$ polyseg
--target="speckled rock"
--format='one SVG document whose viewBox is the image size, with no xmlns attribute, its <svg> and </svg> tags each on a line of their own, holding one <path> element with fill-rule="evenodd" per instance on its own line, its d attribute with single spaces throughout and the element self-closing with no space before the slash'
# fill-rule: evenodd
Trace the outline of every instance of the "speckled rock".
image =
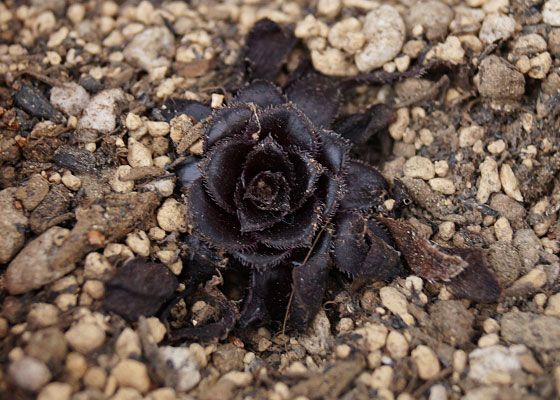
<svg viewBox="0 0 560 400">
<path fill-rule="evenodd" d="M 503 338 L 512 343 L 524 344 L 529 347 L 534 349 L 547 351 L 560 349 L 560 319 L 553 317 L 527 312 L 509 312 L 503 315 L 501 322 L 501 330 Z"/>
<path fill-rule="evenodd" d="M 76 133 L 76 139 L 82 142 L 92 142 L 96 140 L 99 135 L 107 134 L 115 130 L 116 126 L 116 115 L 119 103 L 124 102 L 126 97 L 122 89 L 118 88 L 104 90 L 91 99 L 85 108 L 81 117 L 79 118 Z"/>
<path fill-rule="evenodd" d="M 74 82 L 70 82 L 60 86 L 56 86 L 51 89 L 50 100 L 51 104 L 56 108 L 62 111 L 69 116 L 78 116 L 79 113 L 86 108 L 90 100 L 90 97 L 87 91 L 80 85 Z"/>
<path fill-rule="evenodd" d="M 16 188 L 9 188 L 0 191 L 0 232 L 2 232 L 2 239 L 0 242 L 0 264 L 8 263 L 12 258 L 21 248 L 24 244 L 25 240 L 25 233 L 28 223 L 28 219 L 24 214 L 23 209 L 17 209 L 14 205 L 16 198 Z"/>
<path fill-rule="evenodd" d="M 513 244 L 517 249 L 521 257 L 521 261 L 526 270 L 531 268 L 539 261 L 539 254 L 542 249 L 542 245 L 541 242 L 532 229 L 521 229 L 515 232 L 513 240 Z"/>
<path fill-rule="evenodd" d="M 522 73 L 516 70 L 516 68 L 502 58 L 494 55 L 484 58 L 480 64 L 479 71 L 474 80 L 480 94 L 486 97 L 499 100 L 518 99 L 522 97 L 525 91 L 525 79 Z"/>
<path fill-rule="evenodd" d="M 154 26 L 143 31 L 135 36 L 125 48 L 123 53 L 127 61 L 132 64 L 141 68 L 149 73 L 153 73 L 156 68 L 169 66 L 173 55 L 175 51 L 175 41 L 172 33 L 164 26 Z"/>
<path fill-rule="evenodd" d="M 449 300 L 445 301 L 439 301 L 429 308 L 431 319 L 434 325 L 435 331 L 447 343 L 453 346 L 462 347 L 470 343 L 474 333 L 473 327 L 474 319 L 474 314 L 460 301 Z"/>
<path fill-rule="evenodd" d="M 510 38 L 514 32 L 516 23 L 514 18 L 509 16 L 497 14 L 489 14 L 484 20 L 478 37 L 486 44 L 490 44 L 496 41 Z"/>
<path fill-rule="evenodd" d="M 199 371 L 201 366 L 196 356 L 190 349 L 183 347 L 176 347 L 166 346 L 159 349 L 158 354 L 158 359 L 163 362 L 171 366 L 173 372 L 165 375 L 164 379 L 166 386 L 172 387 L 177 391 L 189 391 L 198 384 L 201 379 L 201 375 Z M 232 368 L 241 368 L 239 363 L 237 358 L 234 359 L 235 364 Z"/>
<path fill-rule="evenodd" d="M 361 72 L 367 72 L 380 67 L 387 62 L 393 59 L 400 51 L 404 43 L 405 37 L 405 25 L 402 18 L 396 9 L 388 5 L 383 5 L 373 11 L 369 12 L 364 22 L 363 31 L 366 37 L 367 42 L 363 50 L 356 53 L 355 60 L 356 65 Z"/>
<path fill-rule="evenodd" d="M 51 263 L 64 239 L 71 232 L 67 229 L 57 227 L 53 227 L 35 239 L 29 242 L 23 250 L 11 261 L 6 272 L 6 283 L 8 289 L 11 294 L 21 294 L 33 289 L 36 289 L 61 277 L 76 267 L 72 264 L 66 265 L 62 268 L 53 269 Z"/>
<path fill-rule="evenodd" d="M 560 0 L 550 0 L 545 2 L 542 13 L 544 23 L 548 24 L 552 26 L 560 26 Z"/>
<path fill-rule="evenodd" d="M 521 364 L 518 358 L 528 350 L 523 346 L 517 346 L 507 347 L 500 345 L 495 345 L 484 348 L 480 348 L 475 350 L 469 354 L 470 367 L 469 372 L 469 377 L 477 381 L 484 383 L 491 383 L 492 374 L 499 373 L 512 373 L 521 370 Z"/>
<path fill-rule="evenodd" d="M 440 40 L 444 38 L 447 33 L 448 27 L 454 16 L 453 10 L 445 3 L 438 1 L 417 2 L 413 6 L 409 8 L 405 16 L 408 30 L 412 31 L 413 27 L 420 25 L 424 28 L 425 36 L 430 40 Z"/>
<path fill-rule="evenodd" d="M 19 186 L 15 194 L 16 198 L 21 201 L 26 210 L 31 211 L 37 207 L 42 202 L 49 192 L 49 182 L 39 174 L 33 174 L 23 186 Z M 2 196 L 0 191 L 0 197 Z"/>
<path fill-rule="evenodd" d="M 521 275 L 523 266 L 520 260 L 520 257 L 514 246 L 509 243 L 501 242 L 497 242 L 492 244 L 491 243 L 488 253 L 488 260 L 491 268 L 500 283 L 505 287 L 509 286 Z"/>
<path fill-rule="evenodd" d="M 491 194 L 497 192 L 501 189 L 501 185 L 498 172 L 498 166 L 495 160 L 489 157 L 487 157 L 479 166 L 481 177 L 480 175 L 480 179 L 477 194 L 477 201 L 482 204 L 487 202 Z"/>
</svg>

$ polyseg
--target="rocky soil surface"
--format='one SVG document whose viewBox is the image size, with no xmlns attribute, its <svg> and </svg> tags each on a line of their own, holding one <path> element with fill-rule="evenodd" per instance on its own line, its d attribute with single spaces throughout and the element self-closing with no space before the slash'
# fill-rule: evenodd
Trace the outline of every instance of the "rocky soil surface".
<svg viewBox="0 0 560 400">
<path fill-rule="evenodd" d="M 560 0 L 402 0 L 397 2 L 365 0 L 262 1 L 255 0 L 140 2 L 41 0 L 25 2 L 6 0 L 0 7 L 0 398 L 53 400 L 142 399 L 400 399 L 551 399 L 560 397 L 560 287 L 559 283 L 560 137 Z M 156 316 L 128 321 L 102 307 L 107 281 L 125 260 L 139 255 L 164 264 L 179 277 L 186 259 L 180 237 L 189 230 L 180 185 L 170 166 L 185 155 L 202 153 L 200 126 L 181 116 L 168 120 L 160 107 L 170 97 L 200 100 L 217 108 L 232 98 L 224 88 L 242 51 L 244 36 L 257 20 L 265 17 L 291 26 L 301 42 L 299 53 L 309 52 L 314 68 L 327 75 L 349 76 L 381 68 L 387 72 L 404 71 L 432 60 L 448 60 L 459 72 L 434 81 L 414 77 L 390 86 L 356 88 L 347 99 L 346 112 L 357 112 L 378 101 L 397 107 L 397 118 L 387 131 L 394 142 L 391 154 L 379 167 L 387 178 L 400 177 L 415 201 L 404 217 L 423 235 L 443 245 L 482 247 L 505 292 L 499 302 L 484 305 L 454 298 L 443 284 L 429 282 L 411 273 L 389 282 L 374 282 L 358 290 L 332 289 L 309 331 L 302 334 L 274 325 L 246 330 L 236 329 L 224 340 L 167 341 L 167 327 Z M 215 318 L 216 309 L 207 298 L 180 302 L 170 311 L 179 327 L 182 319 L 201 325 Z M 297 53 L 285 67 L 294 70 Z"/>
</svg>

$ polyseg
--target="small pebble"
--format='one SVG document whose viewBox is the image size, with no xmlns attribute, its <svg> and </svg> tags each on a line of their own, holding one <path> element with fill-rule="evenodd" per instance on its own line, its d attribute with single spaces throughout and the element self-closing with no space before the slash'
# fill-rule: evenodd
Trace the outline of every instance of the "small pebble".
<svg viewBox="0 0 560 400">
<path fill-rule="evenodd" d="M 85 259 L 84 268 L 84 277 L 92 279 L 102 279 L 107 276 L 110 272 L 114 270 L 115 268 L 108 260 L 106 256 L 101 254 L 97 252 L 92 252 L 87 255 Z"/>
<path fill-rule="evenodd" d="M 368 352 L 372 352 L 376 350 L 381 349 L 385 344 L 388 333 L 388 329 L 384 325 L 380 324 L 375 324 L 367 323 L 364 327 L 356 329 L 354 333 L 362 337 L 361 343 L 365 346 L 365 348 Z"/>
<path fill-rule="evenodd" d="M 104 331 L 97 324 L 89 322 L 82 322 L 80 321 L 66 332 L 65 337 L 71 347 L 76 351 L 82 354 L 86 354 L 93 350 L 94 350 L 101 346 L 105 341 L 106 336 Z"/>
<path fill-rule="evenodd" d="M 391 357 L 397 359 L 401 359 L 407 356 L 409 347 L 408 342 L 403 334 L 394 330 L 389 333 L 387 337 L 386 345 L 387 349 L 391 355 Z"/>
<path fill-rule="evenodd" d="M 27 316 L 27 322 L 33 326 L 41 328 L 52 326 L 58 323 L 59 319 L 59 310 L 55 305 L 47 303 L 33 303 L 29 312 Z"/>
<path fill-rule="evenodd" d="M 514 18 L 509 16 L 496 14 L 491 14 L 486 16 L 480 30 L 479 37 L 484 43 L 489 44 L 494 43 L 495 41 L 508 39 L 514 34 L 516 23 Z"/>
<path fill-rule="evenodd" d="M 547 306 L 546 307 L 543 314 L 555 317 L 560 318 L 560 293 L 557 293 L 549 297 Z"/>
<path fill-rule="evenodd" d="M 450 179 L 444 178 L 433 178 L 429 180 L 430 187 L 434 190 L 448 195 L 455 193 L 456 187 L 455 189 L 455 184 Z"/>
<path fill-rule="evenodd" d="M 141 117 L 136 114 L 132 113 L 128 113 L 125 120 L 125 124 L 128 130 L 137 130 L 143 126 L 143 122 Z"/>
<path fill-rule="evenodd" d="M 143 144 L 131 137 L 129 137 L 128 144 L 128 154 L 127 159 L 131 167 L 136 168 L 150 166 L 154 165 L 153 164 L 151 151 Z"/>
<path fill-rule="evenodd" d="M 333 18 L 338 15 L 342 8 L 342 0 L 319 0 L 317 4 L 317 11 L 319 15 L 322 15 L 328 18 Z"/>
<path fill-rule="evenodd" d="M 367 42 L 362 50 L 356 53 L 355 58 L 355 64 L 361 72 L 369 72 L 374 69 L 382 66 L 396 57 L 400 51 L 404 43 L 406 31 L 404 21 L 398 12 L 394 7 L 387 5 L 383 5 L 378 8 L 368 13 L 364 22 L 363 29 Z"/>
<path fill-rule="evenodd" d="M 513 231 L 507 218 L 503 217 L 499 217 L 494 224 L 494 232 L 498 241 L 509 243 L 513 242 L 512 241 L 513 235 Z"/>
<path fill-rule="evenodd" d="M 50 101 L 53 106 L 70 116 L 78 116 L 80 112 L 88 106 L 90 99 L 88 92 L 80 85 L 74 82 L 70 82 L 60 86 L 52 87 L 50 94 Z"/>
<path fill-rule="evenodd" d="M 150 241 L 145 231 L 139 230 L 128 234 L 125 241 L 132 251 L 137 254 L 141 256 L 146 257 L 150 255 Z"/>
<path fill-rule="evenodd" d="M 352 350 L 352 349 L 349 345 L 343 344 L 342 345 L 338 345 L 335 349 L 335 353 L 338 359 L 344 359 L 349 356 Z"/>
<path fill-rule="evenodd" d="M 479 348 L 483 348 L 493 346 L 499 344 L 499 338 L 498 334 L 494 333 L 490 333 L 480 337 L 478 341 L 478 346 Z"/>
<path fill-rule="evenodd" d="M 514 200 L 521 202 L 523 201 L 523 197 L 521 193 L 518 185 L 518 181 L 510 166 L 504 163 L 501 167 L 500 172 L 500 180 L 502 187 L 504 191 L 508 196 Z"/>
<path fill-rule="evenodd" d="M 476 125 L 467 127 L 461 128 L 459 132 L 459 147 L 470 147 L 474 145 L 476 141 L 480 140 L 484 136 L 485 130 L 483 127 Z"/>
<path fill-rule="evenodd" d="M 115 377 L 120 387 L 130 387 L 135 389 L 142 393 L 146 393 L 150 386 L 150 381 L 146 365 L 138 361 L 130 359 L 120 361 L 111 371 L 111 375 Z"/>
<path fill-rule="evenodd" d="M 468 358 L 466 352 L 463 350 L 454 350 L 453 356 L 452 365 L 454 372 L 460 374 L 465 370 L 467 363 Z"/>
<path fill-rule="evenodd" d="M 483 323 L 483 326 L 484 332 L 489 333 L 487 334 L 495 333 L 499 332 L 500 328 L 499 324 L 495 319 L 491 318 L 487 318 Z"/>
<path fill-rule="evenodd" d="M 152 391 L 144 398 L 147 400 L 174 400 L 178 398 L 178 397 L 176 393 L 172 388 L 164 387 L 165 388 L 160 388 Z"/>
<path fill-rule="evenodd" d="M 150 333 L 153 339 L 156 344 L 161 342 L 165 336 L 167 332 L 166 328 L 157 317 L 151 317 L 146 320 L 150 330 Z"/>
<path fill-rule="evenodd" d="M 487 147 L 488 151 L 492 154 L 496 155 L 500 154 L 505 150 L 506 146 L 504 140 L 500 139 L 499 140 L 491 142 Z"/>
<path fill-rule="evenodd" d="M 404 175 L 411 178 L 420 178 L 426 180 L 432 179 L 435 175 L 435 169 L 433 164 L 430 159 L 423 157 L 419 156 L 415 156 L 406 161 L 403 169 Z"/>
<path fill-rule="evenodd" d="M 137 358 L 141 356 L 142 350 L 139 336 L 135 331 L 127 327 L 122 331 L 117 340 L 115 344 L 115 352 L 121 359 L 121 360 L 129 358 Z"/>
<path fill-rule="evenodd" d="M 560 0 L 549 0 L 545 2 L 542 11 L 542 16 L 544 23 L 553 26 L 560 26 Z"/>
<path fill-rule="evenodd" d="M 168 134 L 170 130 L 170 127 L 169 123 L 161 121 L 147 121 L 146 123 L 149 134 L 153 137 L 160 137 L 164 136 Z"/>
<path fill-rule="evenodd" d="M 37 400 L 70 400 L 73 390 L 72 386 L 68 383 L 56 382 L 52 382 L 45 386 L 38 395 Z"/>
<path fill-rule="evenodd" d="M 396 121 L 389 125 L 389 132 L 392 138 L 397 141 L 401 140 L 410 122 L 410 116 L 409 109 L 405 107 L 397 109 Z"/>
<path fill-rule="evenodd" d="M 89 101 L 78 121 L 77 132 L 77 139 L 83 142 L 94 142 L 100 134 L 108 134 L 113 132 L 116 128 L 116 116 L 118 104 L 125 101 L 126 96 L 121 88 L 103 90 Z"/>
<path fill-rule="evenodd" d="M 432 349 L 424 345 L 419 345 L 412 351 L 411 356 L 416 365 L 418 370 L 418 374 L 421 379 L 428 380 L 435 378 L 439 374 L 440 370 L 440 365 L 437 356 Z"/>
<path fill-rule="evenodd" d="M 498 167 L 496 161 L 491 158 L 487 157 L 484 162 L 480 164 L 479 168 L 481 176 L 477 193 L 477 201 L 482 204 L 487 202 L 491 194 L 497 192 L 501 189 L 501 185 L 498 172 Z"/>
<path fill-rule="evenodd" d="M 97 366 L 93 366 L 88 369 L 83 378 L 84 384 L 87 387 L 95 388 L 103 390 L 105 386 L 107 378 L 107 374 L 104 368 Z"/>
<path fill-rule="evenodd" d="M 391 287 L 386 286 L 381 289 L 379 293 L 383 306 L 390 310 L 393 314 L 401 316 L 408 313 L 408 303 L 405 296 L 397 288 Z"/>
<path fill-rule="evenodd" d="M 439 237 L 443 240 L 447 241 L 451 239 L 455 233 L 455 224 L 451 221 L 445 221 L 439 225 L 438 234 Z"/>
<path fill-rule="evenodd" d="M 25 356 L 23 357 L 11 362 L 9 366 L 8 371 L 15 384 L 25 390 L 36 392 L 40 390 L 46 383 L 50 381 L 52 375 L 46 365 L 42 362 L 32 357 Z"/>
<path fill-rule="evenodd" d="M 73 175 L 71 172 L 68 171 L 63 174 L 62 178 L 62 183 L 69 189 L 73 191 L 77 191 L 81 188 L 82 184 L 82 182 L 80 178 Z"/>
<path fill-rule="evenodd" d="M 515 67 L 502 58 L 494 55 L 490 55 L 481 61 L 478 74 L 475 76 L 474 81 L 480 94 L 495 100 L 516 100 L 522 97 L 525 91 L 525 79 L 522 73 L 516 70 Z"/>
<path fill-rule="evenodd" d="M 184 206 L 174 199 L 168 197 L 157 212 L 157 220 L 160 227 L 167 232 L 179 231 L 180 232 L 186 232 L 187 226 L 186 214 L 184 210 Z"/>
<path fill-rule="evenodd" d="M 117 168 L 114 173 L 109 183 L 113 191 L 117 193 L 127 193 L 131 192 L 134 188 L 135 184 L 133 180 L 124 181 L 120 179 L 125 176 L 131 172 L 132 168 L 128 165 L 122 165 Z"/>
<path fill-rule="evenodd" d="M 446 387 L 442 384 L 434 384 L 430 389 L 430 394 L 428 400 L 447 400 L 448 397 Z"/>
</svg>

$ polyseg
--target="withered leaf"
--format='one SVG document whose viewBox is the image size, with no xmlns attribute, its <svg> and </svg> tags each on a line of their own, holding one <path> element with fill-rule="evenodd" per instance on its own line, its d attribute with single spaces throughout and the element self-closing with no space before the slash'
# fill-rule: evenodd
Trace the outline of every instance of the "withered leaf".
<svg viewBox="0 0 560 400">
<path fill-rule="evenodd" d="M 439 280 L 444 281 L 455 296 L 481 302 L 495 301 L 501 296 L 501 288 L 495 276 L 488 268 L 487 262 L 481 249 L 473 248 L 447 248 L 420 237 L 408 224 L 388 218 L 379 217 L 380 221 L 388 228 L 399 249 L 402 253 L 411 269 L 423 278 L 430 280 Z"/>
<path fill-rule="evenodd" d="M 379 219 L 388 229 L 398 248 L 402 253 L 411 269 L 422 277 L 429 280 L 442 280 L 448 282 L 467 268 L 468 263 L 459 256 L 446 253 L 441 246 L 419 236 L 415 230 L 407 223 L 388 218 L 379 217 Z"/>
<path fill-rule="evenodd" d="M 106 310 L 115 312 L 130 321 L 134 321 L 140 316 L 153 316 L 173 294 L 178 284 L 176 278 L 166 265 L 144 261 L 140 259 L 135 259 L 118 269 L 115 275 L 105 283 L 105 296 L 103 304 Z"/>
</svg>

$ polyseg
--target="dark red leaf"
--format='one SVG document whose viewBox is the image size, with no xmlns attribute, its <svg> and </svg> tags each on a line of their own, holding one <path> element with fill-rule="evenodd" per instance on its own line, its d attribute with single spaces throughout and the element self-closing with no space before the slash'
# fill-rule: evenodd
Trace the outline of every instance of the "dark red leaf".
<svg viewBox="0 0 560 400">
<path fill-rule="evenodd" d="M 346 116 L 335 123 L 333 129 L 338 133 L 349 140 L 353 143 L 358 145 L 366 143 L 369 139 L 388 127 L 394 121 L 396 114 L 392 107 L 382 103 L 371 106 L 363 113 L 354 114 Z"/>
<path fill-rule="evenodd" d="M 294 174 L 295 178 L 291 187 L 291 196 L 292 209 L 299 208 L 315 191 L 317 182 L 323 171 L 323 169 L 321 165 L 309 155 L 304 153 L 290 153 L 290 159 L 294 168 Z"/>
<path fill-rule="evenodd" d="M 235 97 L 235 102 L 239 104 L 244 104 L 253 103 L 263 109 L 272 106 L 278 106 L 287 103 L 287 100 L 278 87 L 269 81 L 260 80 L 256 80 L 247 87 L 240 90 Z"/>
<path fill-rule="evenodd" d="M 382 175 L 373 167 L 355 160 L 352 160 L 347 163 L 348 168 L 346 178 L 346 193 L 340 203 L 340 208 L 347 210 L 357 209 L 361 210 L 370 209 L 380 204 L 382 200 L 382 195 L 388 188 L 388 184 Z"/>
<path fill-rule="evenodd" d="M 295 327 L 300 331 L 303 331 L 310 325 L 321 306 L 326 286 L 329 265 L 331 261 L 328 254 L 322 253 L 313 256 L 304 264 L 293 269 L 292 274 L 294 292 L 290 310 L 290 318 Z"/>
<path fill-rule="evenodd" d="M 333 243 L 333 259 L 338 269 L 354 278 L 371 278 L 388 280 L 401 272 L 399 253 L 389 244 L 390 240 L 387 234 L 377 222 L 358 213 L 340 212 L 335 219 L 336 233 Z"/>
<path fill-rule="evenodd" d="M 188 211 L 187 215 L 190 224 L 193 226 L 195 233 L 202 237 L 206 242 L 219 249 L 234 251 L 244 250 L 254 246 L 255 241 L 251 236 L 241 233 L 239 223 L 234 215 L 229 214 L 223 210 L 207 195 L 201 177 L 192 183 L 187 193 Z"/>
<path fill-rule="evenodd" d="M 242 173 L 243 164 L 248 155 L 252 150 L 254 143 L 245 137 L 241 136 L 225 140 L 216 145 L 201 163 L 201 168 L 204 184 L 209 194 L 216 203 L 225 210 L 231 213 L 235 212 L 234 196 L 236 187 Z"/>
<path fill-rule="evenodd" d="M 212 109 L 208 106 L 198 101 L 194 100 L 178 98 L 169 98 L 160 110 L 161 114 L 167 122 L 179 115 L 187 115 L 198 121 L 208 118 L 212 114 Z"/>
<path fill-rule="evenodd" d="M 320 152 L 316 158 L 333 176 L 341 176 L 345 171 L 344 169 L 346 164 L 348 153 L 350 148 L 350 144 L 338 134 L 332 131 L 322 130 L 320 134 L 321 146 Z"/>
<path fill-rule="evenodd" d="M 270 134 L 281 147 L 295 147 L 314 155 L 318 147 L 318 141 L 310 121 L 298 110 L 292 105 L 285 105 L 285 106 L 268 109 L 263 112 L 259 123 L 260 137 L 266 137 Z"/>
<path fill-rule="evenodd" d="M 295 81 L 286 88 L 286 95 L 288 99 L 297 105 L 300 110 L 309 118 L 316 128 L 329 128 L 336 117 L 337 116 L 342 95 L 335 80 L 331 78 L 314 73 L 311 73 Z"/>
<path fill-rule="evenodd" d="M 205 132 L 204 139 L 204 152 L 209 151 L 211 147 L 223 139 L 234 136 L 247 134 L 246 133 L 247 126 L 253 114 L 253 111 L 245 105 L 226 108 L 222 108 L 215 110 Z"/>
<path fill-rule="evenodd" d="M 249 292 L 246 298 L 241 312 L 240 325 L 243 327 L 258 323 L 264 323 L 273 320 L 279 321 L 283 319 L 290 294 L 291 284 L 291 267 L 281 264 L 271 268 L 265 269 L 261 271 L 253 270 L 251 277 Z"/>
<path fill-rule="evenodd" d="M 245 161 L 240 163 L 243 167 L 241 174 L 240 172 L 242 189 L 246 191 L 246 188 L 255 176 L 264 171 L 274 172 L 278 172 L 282 173 L 287 182 L 291 185 L 294 179 L 294 175 L 293 167 L 285 150 L 270 136 L 266 136 L 263 140 L 253 147 L 250 153 L 244 155 Z"/>
<path fill-rule="evenodd" d="M 299 247 L 308 247 L 312 244 L 313 237 L 319 227 L 319 216 L 321 215 L 322 209 L 319 201 L 312 197 L 298 210 L 290 214 L 270 228 L 261 232 L 254 232 L 255 237 L 261 242 L 268 246 L 279 249 L 287 249 Z"/>
<path fill-rule="evenodd" d="M 282 26 L 268 19 L 262 19 L 253 25 L 246 38 L 246 57 L 249 63 L 250 69 L 250 77 L 253 79 L 259 79 L 274 80 L 280 69 L 284 59 L 291 51 L 296 44 L 297 40 L 292 33 Z"/>
<path fill-rule="evenodd" d="M 490 270 L 484 254 L 481 249 L 475 248 L 444 248 L 443 250 L 448 253 L 458 255 L 468 263 L 468 266 L 448 283 L 448 288 L 456 297 L 469 299 L 478 302 L 490 302 L 495 301 L 500 297 L 502 290 L 500 285 L 496 277 Z"/>
<path fill-rule="evenodd" d="M 262 269 L 275 266 L 290 256 L 292 252 L 291 250 L 281 250 L 275 249 L 259 244 L 257 247 L 248 252 L 233 252 L 234 256 L 245 266 L 253 266 L 258 269 Z"/>
</svg>

